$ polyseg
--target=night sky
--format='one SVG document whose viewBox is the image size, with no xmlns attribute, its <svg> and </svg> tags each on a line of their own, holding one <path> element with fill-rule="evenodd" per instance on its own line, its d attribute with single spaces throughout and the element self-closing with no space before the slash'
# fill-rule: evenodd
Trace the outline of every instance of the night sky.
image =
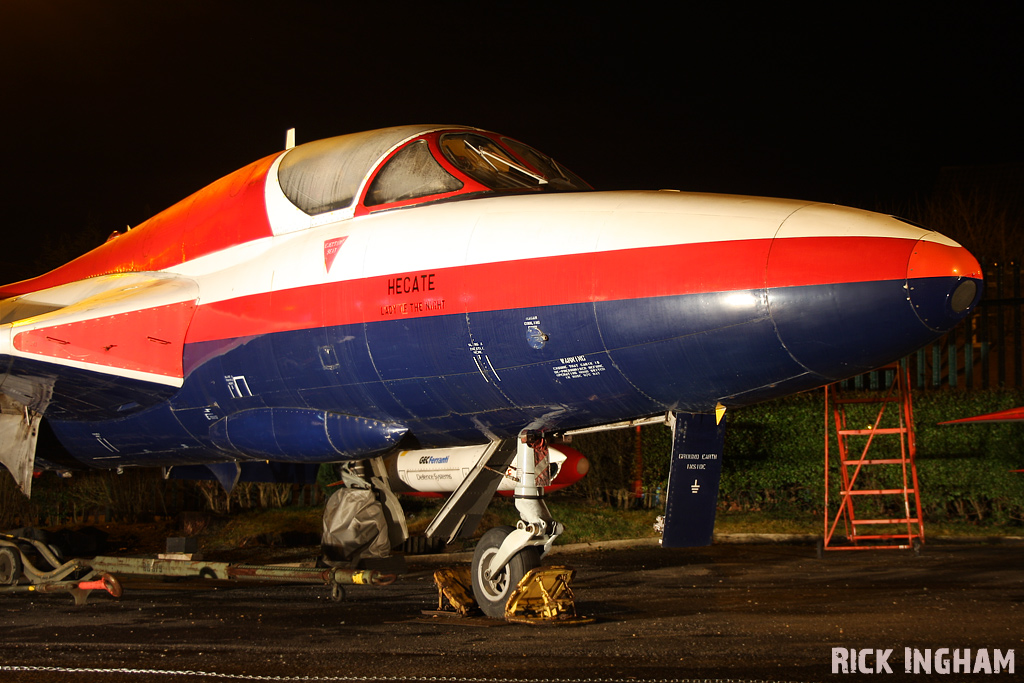
<svg viewBox="0 0 1024 683">
<path fill-rule="evenodd" d="M 997 9 L 928 2 L 896 11 L 887 4 L 829 4 L 809 15 L 770 2 L 753 11 L 742 5 L 705 11 L 683 2 L 661 11 L 646 3 L 616 3 L 616 11 L 595 9 L 591 3 L 414 3 L 288 2 L 1 0 L 0 5 L 0 114 L 7 152 L 2 172 L 3 226 L 9 250 L 0 257 L 8 281 L 35 274 L 59 255 L 79 253 L 113 230 L 134 225 L 234 169 L 283 147 L 286 128 L 296 127 L 298 142 L 404 123 L 458 123 L 503 132 L 549 153 L 600 189 L 668 188 L 810 199 L 871 207 L 928 191 L 942 166 L 1024 162 L 1022 26 L 1009 2 Z"/>
</svg>

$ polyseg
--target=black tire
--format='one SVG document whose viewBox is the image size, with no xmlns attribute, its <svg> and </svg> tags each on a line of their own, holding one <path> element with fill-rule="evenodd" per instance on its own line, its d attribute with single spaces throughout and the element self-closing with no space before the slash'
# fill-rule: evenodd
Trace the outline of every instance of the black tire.
<svg viewBox="0 0 1024 683">
<path fill-rule="evenodd" d="M 0 585 L 16 585 L 22 574 L 22 565 L 20 554 L 16 549 L 9 547 L 2 547 L 0 550 Z"/>
<path fill-rule="evenodd" d="M 474 553 L 472 569 L 472 579 L 474 596 L 478 605 L 487 617 L 503 618 L 507 601 L 512 592 L 526 574 L 540 565 L 540 553 L 537 547 L 529 546 L 515 554 L 503 570 L 490 580 L 483 579 L 483 566 L 496 554 L 505 538 L 514 530 L 509 525 L 491 529 L 485 533 L 479 542 Z"/>
</svg>

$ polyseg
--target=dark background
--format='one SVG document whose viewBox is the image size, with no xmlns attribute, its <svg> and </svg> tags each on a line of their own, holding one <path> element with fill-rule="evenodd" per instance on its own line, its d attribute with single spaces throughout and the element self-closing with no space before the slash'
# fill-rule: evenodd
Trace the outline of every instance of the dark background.
<svg viewBox="0 0 1024 683">
<path fill-rule="evenodd" d="M 887 206 L 931 190 L 941 167 L 1022 162 L 1022 27 L 1010 2 L 1001 7 L 945 3 L 831 4 L 797 10 L 782 4 L 664 5 L 617 3 L 614 10 L 573 3 L 438 3 L 264 2 L 68 0 L 4 0 L 0 5 L 0 128 L 3 132 L 2 213 L 4 282 L 28 276 L 94 246 L 113 230 L 138 223 L 230 171 L 283 147 L 286 128 L 297 127 L 298 142 L 404 123 L 463 123 L 506 133 L 551 154 L 600 189 L 661 188 L 792 197 L 872 207 Z"/>
</svg>

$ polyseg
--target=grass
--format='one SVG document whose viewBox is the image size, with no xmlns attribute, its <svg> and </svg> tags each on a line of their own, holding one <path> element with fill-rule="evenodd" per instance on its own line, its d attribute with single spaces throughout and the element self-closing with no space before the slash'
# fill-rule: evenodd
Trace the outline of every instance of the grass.
<svg viewBox="0 0 1024 683">
<path fill-rule="evenodd" d="M 220 550 L 264 546 L 313 545 L 319 544 L 322 528 L 323 509 L 319 507 L 301 507 L 254 510 L 233 514 L 229 517 L 216 521 L 200 534 L 206 550 Z"/>
<path fill-rule="evenodd" d="M 822 534 L 823 520 L 818 515 L 776 514 L 759 511 L 737 512 L 719 512 L 716 516 L 715 532 L 719 534 L 742 533 L 765 534 Z"/>
<path fill-rule="evenodd" d="M 549 504 L 552 516 L 564 525 L 566 531 L 557 539 L 556 544 L 568 544 L 632 538 L 657 537 L 652 527 L 660 511 L 651 509 L 620 510 L 609 506 L 581 501 L 552 499 Z M 486 527 L 501 525 L 514 525 L 520 518 L 511 500 L 502 499 L 492 503 L 481 527 L 491 519 L 495 522 Z"/>
</svg>

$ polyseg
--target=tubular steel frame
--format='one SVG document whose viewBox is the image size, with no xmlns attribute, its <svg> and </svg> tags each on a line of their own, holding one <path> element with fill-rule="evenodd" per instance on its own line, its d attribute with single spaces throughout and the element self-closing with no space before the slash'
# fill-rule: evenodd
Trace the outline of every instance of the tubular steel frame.
<svg viewBox="0 0 1024 683">
<path fill-rule="evenodd" d="M 918 549 L 925 542 L 915 458 L 916 453 L 909 369 L 905 362 L 878 369 L 892 374 L 892 381 L 882 396 L 844 397 L 839 382 L 825 387 L 825 492 L 823 549 L 830 550 L 875 549 Z M 859 518 L 855 512 L 855 499 L 868 496 L 881 498 L 895 495 L 902 496 L 904 516 L 893 518 Z M 858 479 L 866 467 L 875 466 L 899 467 L 902 477 L 902 488 L 857 488 Z M 879 409 L 873 424 L 864 429 L 850 428 L 846 406 L 879 404 Z M 868 454 L 877 436 L 898 436 L 900 443 L 900 458 L 869 458 Z M 838 508 L 832 513 L 829 500 L 830 472 L 836 465 L 840 474 L 840 492 Z M 903 527 L 900 533 L 858 533 L 859 526 Z M 882 427 L 883 418 L 889 405 L 895 406 L 898 413 L 898 427 Z M 851 438 L 867 437 L 859 456 L 851 452 Z M 842 520 L 847 544 L 836 545 L 836 531 Z M 838 455 L 834 458 L 830 452 L 830 435 L 834 432 L 838 446 Z"/>
</svg>

